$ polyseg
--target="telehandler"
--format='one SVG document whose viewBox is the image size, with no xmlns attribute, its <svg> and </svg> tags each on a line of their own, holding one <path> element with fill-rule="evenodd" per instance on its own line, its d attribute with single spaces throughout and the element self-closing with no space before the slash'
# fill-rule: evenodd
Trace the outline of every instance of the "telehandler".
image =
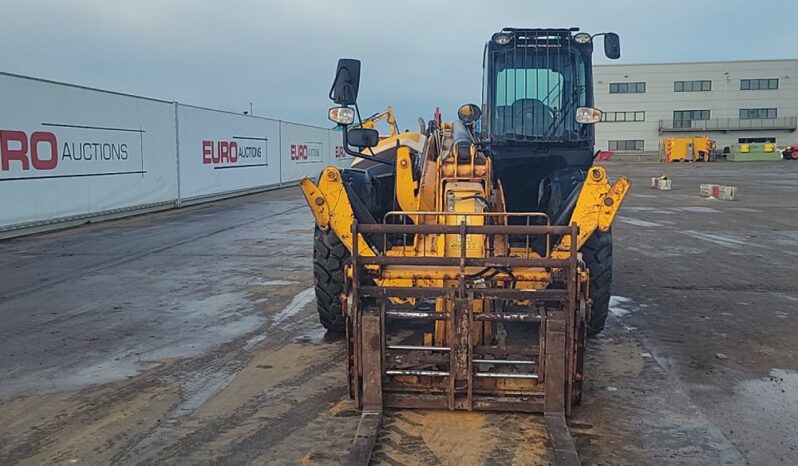
<svg viewBox="0 0 798 466">
<path fill-rule="evenodd" d="M 329 118 L 343 127 L 343 149 L 357 159 L 349 169 L 325 168 L 316 183 L 305 178 L 300 185 L 315 219 L 314 266 L 319 315 L 326 329 L 345 332 L 348 386 L 362 416 L 348 462 L 352 464 L 368 464 L 384 407 L 543 412 L 558 464 L 580 464 L 564 418 L 581 398 L 585 337 L 602 330 L 608 309 L 612 261 L 611 224 L 630 186 L 625 176 L 611 184 L 603 168 L 594 165 L 594 123 L 601 121 L 601 112 L 593 107 L 592 58 L 594 38 L 603 35 L 605 53 L 611 60 L 620 57 L 619 37 L 613 33 L 592 35 L 573 29 L 503 29 L 490 38 L 484 49 L 483 103 L 460 106 L 457 121 L 420 120 L 419 132 L 398 132 L 391 109 L 363 122 L 357 104 L 361 62 L 351 59 L 340 59 L 329 97 L 339 106 L 329 109 Z M 374 126 L 378 119 L 388 119 L 392 135 L 381 139 Z"/>
</svg>

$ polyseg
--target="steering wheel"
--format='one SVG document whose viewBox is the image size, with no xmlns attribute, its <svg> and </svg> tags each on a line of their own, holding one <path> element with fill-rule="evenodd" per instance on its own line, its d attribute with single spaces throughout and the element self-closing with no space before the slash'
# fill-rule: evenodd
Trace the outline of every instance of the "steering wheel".
<svg viewBox="0 0 798 466">
<path fill-rule="evenodd" d="M 516 133 L 523 134 L 527 136 L 540 136 L 549 128 L 556 117 L 554 110 L 540 100 L 532 98 L 517 99 L 512 105 L 513 117 L 513 125 Z"/>
</svg>

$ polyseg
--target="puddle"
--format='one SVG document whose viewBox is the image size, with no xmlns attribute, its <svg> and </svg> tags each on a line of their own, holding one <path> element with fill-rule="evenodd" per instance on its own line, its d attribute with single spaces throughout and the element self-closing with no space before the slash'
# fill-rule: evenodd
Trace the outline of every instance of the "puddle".
<svg viewBox="0 0 798 466">
<path fill-rule="evenodd" d="M 773 368 L 770 372 L 769 376 L 759 379 L 745 381 L 739 384 L 734 391 L 748 398 L 760 405 L 762 411 L 777 411 L 781 415 L 789 414 L 789 418 L 798 420 L 798 372 L 784 369 Z"/>
<path fill-rule="evenodd" d="M 742 246 L 750 245 L 748 241 L 744 241 L 731 236 L 717 233 L 705 233 L 692 230 L 684 230 L 683 233 L 701 240 L 729 248 L 738 249 Z"/>
<path fill-rule="evenodd" d="M 677 209 L 690 212 L 703 213 L 718 213 L 722 211 L 710 207 L 692 206 L 688 207 L 681 207 Z"/>
<path fill-rule="evenodd" d="M 734 395 L 721 402 L 721 409 L 737 413 L 733 436 L 744 445 L 741 445 L 750 451 L 751 455 L 748 459 L 751 464 L 787 464 L 783 461 L 787 458 L 795 458 L 794 453 L 798 448 L 798 372 L 790 370 L 774 368 L 770 372 L 769 376 L 764 378 L 744 381 L 735 386 Z"/>
<path fill-rule="evenodd" d="M 677 213 L 677 212 L 659 207 L 635 206 L 624 206 L 623 209 L 626 212 L 645 212 L 649 213 L 656 214 L 672 215 Z"/>
<path fill-rule="evenodd" d="M 272 326 L 278 324 L 284 320 L 300 312 L 306 306 L 315 299 L 314 287 L 310 287 L 295 295 L 291 302 L 284 308 L 280 312 L 276 314 L 272 322 Z"/>
<path fill-rule="evenodd" d="M 293 297 L 290 303 L 275 315 L 269 327 L 270 328 L 295 315 L 301 311 L 309 304 L 315 300 L 314 288 L 310 287 L 302 291 Z M 267 338 L 266 331 L 269 329 L 264 329 L 264 333 L 251 338 L 244 344 L 243 350 L 248 351 Z M 316 342 L 317 338 L 317 334 L 313 334 L 306 337 L 309 343 Z"/>
<path fill-rule="evenodd" d="M 685 247 L 662 244 L 654 246 L 642 244 L 635 246 L 627 245 L 627 249 L 634 251 L 646 256 L 654 258 L 661 258 L 680 257 L 694 255 L 703 254 L 706 250 L 692 247 Z"/>
<path fill-rule="evenodd" d="M 731 210 L 739 212 L 744 212 L 757 213 L 762 212 L 761 210 L 757 209 L 741 207 L 736 207 L 728 209 Z"/>
<path fill-rule="evenodd" d="M 339 340 L 342 338 L 340 334 L 335 334 L 328 332 L 322 326 L 318 326 L 294 338 L 293 341 L 297 343 L 317 345 L 334 341 Z"/>
<path fill-rule="evenodd" d="M 250 350 L 259 343 L 265 340 L 266 336 L 265 334 L 262 334 L 249 339 L 243 348 L 246 352 Z"/>
<path fill-rule="evenodd" d="M 777 235 L 774 241 L 777 245 L 794 248 L 798 245 L 798 232 L 794 231 L 782 231 L 776 233 Z"/>
<path fill-rule="evenodd" d="M 609 310 L 611 314 L 617 317 L 621 317 L 630 314 L 636 310 L 635 306 L 632 305 L 632 300 L 628 298 L 620 296 L 611 296 L 609 304 Z"/>
<path fill-rule="evenodd" d="M 647 221 L 625 216 L 617 216 L 616 219 L 622 222 L 633 225 L 637 226 L 648 227 L 661 227 L 662 225 L 658 223 L 652 222 Z"/>
<path fill-rule="evenodd" d="M 292 285 L 297 283 L 293 281 L 276 279 L 274 280 L 266 280 L 255 282 L 254 285 L 261 286 L 281 286 Z"/>
</svg>

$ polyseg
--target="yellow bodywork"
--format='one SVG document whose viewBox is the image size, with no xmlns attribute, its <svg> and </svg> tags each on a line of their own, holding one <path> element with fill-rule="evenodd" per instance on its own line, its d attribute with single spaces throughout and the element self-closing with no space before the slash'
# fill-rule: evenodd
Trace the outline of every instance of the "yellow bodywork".
<svg viewBox="0 0 798 466">
<path fill-rule="evenodd" d="M 475 144 L 454 144 L 452 123 L 443 123 L 438 131 L 429 137 L 419 133 L 395 133 L 381 141 L 371 152 L 378 155 L 387 148 L 397 147 L 395 159 L 396 166 L 395 191 L 400 211 L 387 213 L 386 217 L 409 218 L 415 225 L 461 225 L 508 224 L 510 217 L 542 218 L 548 224 L 548 217 L 539 213 L 506 213 L 501 184 L 491 179 L 491 158 L 482 153 Z M 630 186 L 629 179 L 622 177 L 610 184 L 604 168 L 596 166 L 590 168 L 577 199 L 570 221 L 578 226 L 577 249 L 582 247 L 596 230 L 608 231 Z M 345 246 L 352 252 L 354 214 L 338 169 L 329 165 L 322 173 L 317 184 L 307 178 L 301 180 L 301 188 L 319 227 L 324 230 L 332 229 Z M 378 286 L 395 287 L 452 287 L 462 272 L 461 267 L 440 267 L 386 266 L 370 265 L 370 269 L 379 271 Z M 497 237 L 489 244 L 485 234 L 467 236 L 466 257 L 503 257 L 567 259 L 570 255 L 571 237 L 566 235 L 556 244 L 548 245 L 546 254 L 541 255 L 530 247 L 510 246 L 508 238 Z M 401 244 L 381 253 L 388 256 L 460 257 L 462 250 L 461 235 L 431 234 L 418 234 Z M 510 270 L 497 270 L 495 277 L 513 283 L 516 289 L 542 289 L 548 286 L 557 272 L 540 268 L 517 267 Z M 376 256 L 375 252 L 362 236 L 358 234 L 358 254 L 364 256 Z M 438 321 L 432 343 L 439 344 L 446 341 L 445 324 Z M 413 176 L 412 148 L 421 158 L 421 172 L 417 179 Z M 448 311 L 453 304 L 445 298 L 437 298 L 436 311 Z M 477 313 L 483 310 L 482 300 L 474 300 L 473 312 Z M 466 274 L 477 273 L 479 268 L 465 268 Z M 476 329 L 474 338 L 481 338 L 485 333 Z M 413 298 L 407 298 L 405 302 L 415 303 Z M 587 284 L 587 273 L 581 279 Z"/>
</svg>

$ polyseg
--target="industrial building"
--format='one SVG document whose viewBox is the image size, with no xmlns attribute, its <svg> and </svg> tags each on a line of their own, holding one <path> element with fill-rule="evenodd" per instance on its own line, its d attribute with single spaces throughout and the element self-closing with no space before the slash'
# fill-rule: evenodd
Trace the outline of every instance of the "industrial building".
<svg viewBox="0 0 798 466">
<path fill-rule="evenodd" d="M 754 142 L 775 142 L 780 148 L 798 141 L 798 59 L 644 64 L 600 65 L 594 66 L 595 101 L 598 107 L 606 113 L 596 129 L 596 149 L 618 152 L 626 152 L 653 156 L 659 152 L 661 138 L 673 136 L 706 135 L 715 140 L 717 149 L 721 150 L 735 143 Z"/>
</svg>

